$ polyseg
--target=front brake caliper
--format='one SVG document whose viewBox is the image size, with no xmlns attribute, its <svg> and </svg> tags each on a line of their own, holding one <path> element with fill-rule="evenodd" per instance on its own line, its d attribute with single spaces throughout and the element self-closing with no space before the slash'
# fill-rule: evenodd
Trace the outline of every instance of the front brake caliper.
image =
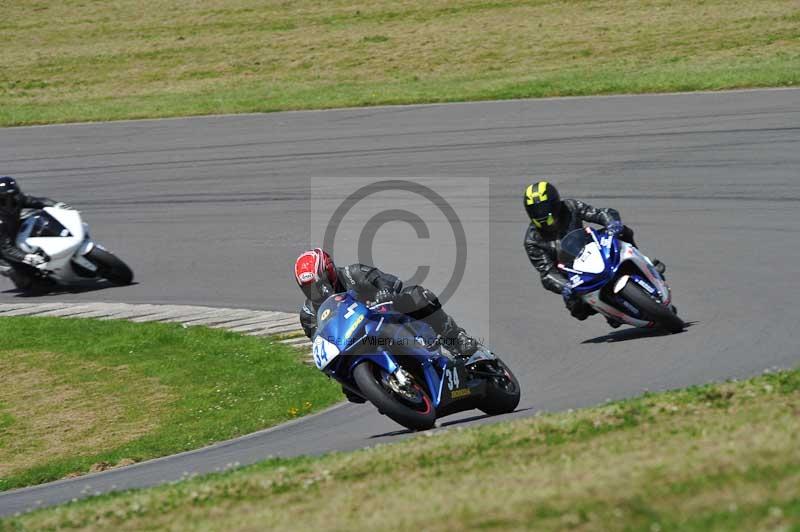
<svg viewBox="0 0 800 532">
<path fill-rule="evenodd" d="M 385 384 L 396 393 L 412 399 L 416 397 L 416 391 L 414 388 L 414 381 L 412 376 L 402 368 L 399 367 L 393 374 L 385 374 L 384 381 Z"/>
</svg>

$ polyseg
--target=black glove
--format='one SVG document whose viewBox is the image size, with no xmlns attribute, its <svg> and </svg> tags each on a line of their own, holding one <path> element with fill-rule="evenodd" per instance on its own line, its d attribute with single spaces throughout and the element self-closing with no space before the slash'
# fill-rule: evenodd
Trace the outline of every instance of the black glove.
<svg viewBox="0 0 800 532">
<path fill-rule="evenodd" d="M 619 221 L 615 220 L 608 224 L 609 225 L 605 228 L 610 235 L 618 237 L 622 234 L 624 228 L 623 224 Z"/>
<path fill-rule="evenodd" d="M 394 300 L 395 294 L 391 290 L 387 288 L 379 289 L 374 298 L 374 304 L 377 305 L 389 302 Z"/>
<path fill-rule="evenodd" d="M 575 293 L 571 285 L 567 284 L 562 288 L 562 297 L 566 307 L 574 318 L 582 321 L 588 318 L 588 316 L 594 313 L 593 309 L 581 299 L 579 295 Z"/>
</svg>

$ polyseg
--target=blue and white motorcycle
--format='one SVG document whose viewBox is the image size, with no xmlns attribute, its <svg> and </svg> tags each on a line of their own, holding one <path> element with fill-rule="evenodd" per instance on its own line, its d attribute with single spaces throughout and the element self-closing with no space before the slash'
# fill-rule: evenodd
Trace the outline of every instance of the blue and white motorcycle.
<svg viewBox="0 0 800 532">
<path fill-rule="evenodd" d="M 587 227 L 569 232 L 561 241 L 558 267 L 566 274 L 574 292 L 599 313 L 619 322 L 637 327 L 654 327 L 675 333 L 684 330 L 685 324 L 677 315 L 671 300 L 671 291 L 662 275 L 658 272 L 649 258 L 644 255 L 634 246 L 621 240 L 606 231 Z"/>
<path fill-rule="evenodd" d="M 316 366 L 330 377 L 338 381 L 349 393 L 373 403 L 381 413 L 413 431 L 432 428 L 437 418 L 461 411 L 478 408 L 491 416 L 515 411 L 520 399 L 519 383 L 509 368 L 489 350 L 482 347 L 467 360 L 453 359 L 443 354 L 435 333 L 427 324 L 392 310 L 391 303 L 369 307 L 358 301 L 352 292 L 333 294 L 317 309 L 318 327 L 313 342 L 313 356 Z"/>
</svg>

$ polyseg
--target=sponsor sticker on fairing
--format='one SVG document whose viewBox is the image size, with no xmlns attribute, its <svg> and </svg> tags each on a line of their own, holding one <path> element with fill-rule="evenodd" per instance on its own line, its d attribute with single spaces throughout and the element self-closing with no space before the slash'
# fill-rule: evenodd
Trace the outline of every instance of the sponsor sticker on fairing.
<svg viewBox="0 0 800 532">
<path fill-rule="evenodd" d="M 650 286 L 649 283 L 647 283 L 642 280 L 637 278 L 638 279 L 635 279 L 637 283 L 638 284 L 650 293 L 653 294 L 655 293 L 655 289 Z"/>
<path fill-rule="evenodd" d="M 468 388 L 464 388 L 462 389 L 457 389 L 452 391 L 451 393 L 451 397 L 452 399 L 456 399 L 467 396 L 471 395 L 471 390 Z"/>
</svg>

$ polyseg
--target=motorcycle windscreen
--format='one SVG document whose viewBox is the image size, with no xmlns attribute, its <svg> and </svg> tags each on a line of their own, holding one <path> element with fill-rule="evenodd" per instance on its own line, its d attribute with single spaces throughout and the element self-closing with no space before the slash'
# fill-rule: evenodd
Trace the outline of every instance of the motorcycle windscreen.
<svg viewBox="0 0 800 532">
<path fill-rule="evenodd" d="M 575 270 L 588 273 L 597 274 L 602 273 L 605 269 L 605 263 L 602 256 L 602 252 L 600 248 L 589 233 L 584 229 L 578 229 L 567 234 L 560 243 L 559 262 L 568 266 Z"/>
<path fill-rule="evenodd" d="M 44 211 L 40 212 L 28 218 L 24 221 L 20 233 L 24 232 L 27 238 L 58 237 L 68 237 L 72 236 L 68 229 L 61 224 L 60 222 Z"/>
</svg>

